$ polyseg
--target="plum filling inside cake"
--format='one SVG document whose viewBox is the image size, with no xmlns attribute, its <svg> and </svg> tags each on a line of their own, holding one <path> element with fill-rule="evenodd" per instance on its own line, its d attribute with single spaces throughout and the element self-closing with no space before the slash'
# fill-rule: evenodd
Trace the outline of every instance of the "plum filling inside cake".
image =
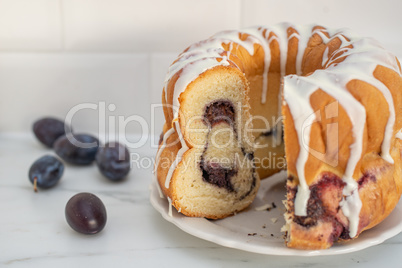
<svg viewBox="0 0 402 268">
<path fill-rule="evenodd" d="M 235 169 L 231 169 L 220 166 L 218 163 L 209 163 L 205 162 L 203 158 L 201 158 L 200 165 L 201 171 L 202 169 L 202 174 L 203 180 L 211 184 L 213 184 L 221 188 L 224 188 L 230 192 L 233 192 L 234 190 L 233 186 L 230 179 L 235 175 L 237 174 L 237 170 Z"/>
<path fill-rule="evenodd" d="M 235 112 L 234 107 L 232 102 L 225 100 L 218 100 L 206 106 L 204 114 L 204 122 L 211 127 L 223 121 L 231 125 L 233 124 L 235 116 Z"/>
<path fill-rule="evenodd" d="M 204 181 L 217 186 L 221 188 L 224 188 L 230 192 L 234 192 L 234 188 L 231 182 L 231 177 L 237 174 L 237 170 L 233 167 L 224 167 L 218 163 L 207 161 L 204 158 L 205 151 L 208 147 L 208 143 L 207 143 L 200 161 L 200 168 L 202 171 L 202 176 Z M 225 100 L 218 100 L 206 105 L 204 115 L 204 123 L 211 128 L 218 124 L 222 122 L 227 123 L 230 127 L 234 127 L 233 123 L 235 119 L 235 111 L 232 102 Z"/>
<path fill-rule="evenodd" d="M 359 187 L 359 189 L 363 187 L 366 184 L 370 182 L 374 182 L 376 181 L 376 177 L 375 175 L 368 172 L 367 172 L 359 179 L 358 183 Z"/>
<path fill-rule="evenodd" d="M 306 228 L 309 228 L 317 225 L 320 221 L 332 224 L 333 230 L 329 237 L 330 241 L 327 242 L 333 243 L 339 239 L 349 239 L 348 221 L 341 211 L 340 202 L 342 201 L 343 193 L 343 189 L 346 184 L 337 176 L 331 173 L 325 173 L 318 182 L 310 186 L 310 196 L 307 205 L 307 216 L 298 216 L 294 215 L 294 202 L 297 191 L 297 189 L 288 186 L 289 204 L 288 205 L 289 212 L 293 215 L 293 222 Z M 289 182 L 293 182 L 293 178 L 289 178 Z M 326 234 L 322 234 L 321 237 L 327 236 Z"/>
<path fill-rule="evenodd" d="M 251 176 L 252 176 L 249 190 L 243 192 L 239 199 L 242 200 L 252 192 L 256 185 L 254 161 L 254 152 L 246 152 L 246 148 L 242 147 L 237 152 L 233 151 L 235 155 L 240 154 L 236 156 L 230 155 L 221 155 L 221 158 L 217 157 L 210 159 L 208 157 L 208 151 L 214 150 L 223 150 L 216 145 L 216 141 L 212 142 L 210 141 L 205 144 L 204 150 L 200 158 L 199 167 L 202 172 L 202 177 L 203 181 L 216 186 L 227 190 L 228 192 L 237 193 L 237 189 L 240 185 L 235 186 L 232 180 L 235 176 L 239 176 L 239 168 L 242 169 L 241 163 L 236 161 L 240 159 L 239 155 L 251 162 Z M 204 124 L 208 126 L 209 130 L 208 138 L 213 130 L 217 128 L 234 133 L 232 137 L 226 134 L 224 136 L 224 140 L 235 139 L 234 144 L 239 142 L 235 125 L 234 123 L 236 114 L 234 105 L 230 100 L 219 99 L 206 105 L 204 111 L 203 120 Z"/>
</svg>

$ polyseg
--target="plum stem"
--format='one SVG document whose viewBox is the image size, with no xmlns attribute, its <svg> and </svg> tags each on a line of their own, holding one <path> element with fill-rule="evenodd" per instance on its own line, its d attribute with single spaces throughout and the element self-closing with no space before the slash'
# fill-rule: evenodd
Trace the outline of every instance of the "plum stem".
<svg viewBox="0 0 402 268">
<path fill-rule="evenodd" d="M 37 177 L 34 177 L 34 183 L 33 184 L 35 193 L 36 192 L 38 192 L 37 185 Z"/>
</svg>

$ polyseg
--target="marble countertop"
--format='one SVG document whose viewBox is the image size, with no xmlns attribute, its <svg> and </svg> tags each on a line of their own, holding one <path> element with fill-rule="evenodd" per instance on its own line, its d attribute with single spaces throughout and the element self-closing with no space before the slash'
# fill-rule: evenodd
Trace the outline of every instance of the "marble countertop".
<svg viewBox="0 0 402 268">
<path fill-rule="evenodd" d="M 359 267 L 400 267 L 402 262 L 402 233 L 382 244 L 358 252 L 334 256 L 302 257 L 288 257 L 261 255 L 223 247 L 189 235 L 163 219 L 161 215 L 149 203 L 149 187 L 152 177 L 152 167 L 142 168 L 135 166 L 126 180 L 119 183 L 111 183 L 101 176 L 94 164 L 88 167 L 78 167 L 67 165 L 63 177 L 56 187 L 35 193 L 27 177 L 28 170 L 33 161 L 45 154 L 52 152 L 42 146 L 29 134 L 0 134 L 0 267 L 90 267 L 95 266 L 107 267 L 111 266 L 118 267 L 153 267 L 170 264 L 180 267 L 243 267 L 247 265 L 270 267 Z M 65 204 L 75 194 L 81 192 L 91 192 L 101 198 L 107 208 L 108 220 L 105 228 L 100 234 L 89 236 L 76 233 L 67 225 L 64 215 Z M 156 151 L 145 147 L 136 151 L 142 157 L 152 157 Z"/>
</svg>

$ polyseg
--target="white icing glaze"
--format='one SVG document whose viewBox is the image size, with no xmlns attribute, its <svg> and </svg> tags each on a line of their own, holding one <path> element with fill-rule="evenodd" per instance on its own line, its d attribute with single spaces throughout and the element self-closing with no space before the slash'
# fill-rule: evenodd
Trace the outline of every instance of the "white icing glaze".
<svg viewBox="0 0 402 268">
<path fill-rule="evenodd" d="M 170 167 L 165 181 L 165 188 L 169 188 L 171 179 L 174 171 L 175 171 L 176 167 L 181 160 L 184 153 L 189 149 L 186 143 L 180 130 L 180 128 L 178 120 L 177 119 L 174 123 L 176 128 L 176 132 L 178 133 L 179 139 L 181 143 L 181 148 L 178 152 L 176 157 L 174 161 Z"/>
<path fill-rule="evenodd" d="M 295 130 L 305 130 L 301 136 L 298 131 L 298 142 L 300 146 L 300 149 L 298 157 L 296 161 L 296 169 L 299 180 L 299 185 L 294 204 L 295 208 L 295 214 L 301 216 L 306 216 L 307 214 L 306 210 L 307 202 L 310 196 L 310 191 L 305 178 L 304 167 L 309 155 L 308 148 L 310 132 L 311 128 L 303 126 L 305 125 L 311 125 L 315 119 L 313 115 L 314 113 L 309 103 L 304 100 L 311 95 L 316 89 L 316 85 L 308 84 L 303 85 L 303 91 L 298 90 L 301 80 L 299 80 L 297 76 L 287 76 L 285 81 L 286 89 L 283 93 L 284 99 L 289 107 L 294 119 Z M 307 143 L 307 148 L 304 147 Z"/>
<path fill-rule="evenodd" d="M 160 186 L 158 182 L 157 177 L 154 178 L 156 179 L 155 182 L 156 183 L 159 195 L 160 198 L 164 198 L 164 195 Z"/>
<path fill-rule="evenodd" d="M 328 60 L 329 56 L 329 46 L 327 46 L 323 54 L 322 65 L 323 66 L 325 66 Z"/>
<path fill-rule="evenodd" d="M 396 138 L 401 139 L 402 141 L 402 129 L 396 134 Z"/>
<path fill-rule="evenodd" d="M 381 151 L 381 155 L 387 162 L 394 163 L 390 153 L 390 148 L 395 120 L 395 109 L 392 96 L 387 87 L 378 80 L 374 78 L 373 73 L 377 65 L 382 65 L 395 71 L 401 76 L 401 73 L 395 57 L 383 49 L 373 40 L 356 36 L 348 30 L 332 30 L 318 28 L 313 31 L 314 25 L 302 26 L 297 26 L 286 23 L 282 23 L 268 28 L 262 27 L 245 29 L 240 32 L 236 31 L 229 31 L 218 33 L 211 38 L 193 45 L 185 52 L 180 55 L 178 60 L 170 67 L 165 82 L 165 96 L 167 101 L 167 85 L 170 80 L 177 72 L 182 71 L 174 87 L 173 104 L 176 109 L 174 113 L 174 121 L 182 146 L 169 170 L 165 185 L 168 189 L 173 172 L 188 148 L 182 136 L 178 125 L 179 97 L 189 84 L 202 73 L 216 66 L 225 66 L 235 63 L 230 60 L 230 51 L 224 56 L 223 44 L 228 44 L 231 51 L 234 43 L 243 47 L 253 57 L 255 44 L 260 44 L 264 51 L 264 63 L 263 84 L 261 102 L 265 104 L 268 87 L 268 73 L 271 61 L 270 42 L 276 41 L 280 49 L 280 63 L 281 75 L 285 76 L 289 39 L 298 38 L 298 48 L 296 58 L 296 75 L 291 75 L 284 77 L 284 85 L 283 90 L 284 102 L 288 105 L 294 120 L 300 146 L 300 151 L 296 163 L 297 173 L 300 181 L 295 201 L 295 215 L 306 216 L 306 206 L 310 195 L 310 191 L 305 179 L 305 173 L 304 169 L 309 155 L 309 145 L 311 125 L 316 119 L 310 104 L 310 96 L 319 88 L 338 100 L 339 104 L 345 109 L 353 125 L 352 129 L 354 141 L 350 148 L 350 156 L 342 179 L 347 184 L 344 188 L 344 198 L 341 203 L 342 211 L 349 220 L 350 237 L 354 237 L 357 233 L 361 203 L 358 192 L 358 187 L 353 175 L 362 154 L 363 136 L 366 114 L 364 107 L 352 96 L 346 88 L 347 83 L 354 79 L 363 80 L 379 89 L 388 103 L 390 116 L 386 125 Z M 301 77 L 303 56 L 309 40 L 313 34 L 318 34 L 325 44 L 335 38 L 339 38 L 341 45 L 339 49 L 330 55 L 328 46 L 323 53 L 322 63 L 324 70 L 318 70 L 307 77 Z M 240 33 L 246 33 L 250 35 L 244 40 L 240 40 Z M 288 27 L 293 27 L 296 31 L 288 36 Z M 402 139 L 402 129 L 396 136 Z M 339 58 L 345 58 L 342 62 L 336 63 Z"/>
<path fill-rule="evenodd" d="M 287 31 L 288 27 L 293 25 L 286 23 L 283 23 L 269 27 L 273 29 L 271 31 L 278 37 L 274 39 L 278 42 L 280 50 L 280 61 L 281 77 L 285 76 L 286 72 L 286 66 L 288 50 L 288 36 Z"/>
<path fill-rule="evenodd" d="M 307 47 L 310 37 L 315 31 L 313 33 L 313 29 L 315 25 L 310 25 L 306 26 L 295 26 L 295 28 L 298 33 L 296 36 L 298 39 L 298 52 L 296 58 L 296 74 L 298 75 L 302 75 L 302 62 L 304 55 L 305 50 Z"/>
<path fill-rule="evenodd" d="M 356 183 L 356 188 L 345 198 L 340 202 L 340 205 L 342 209 L 343 214 L 348 218 L 349 222 L 349 236 L 352 238 L 356 236 L 357 234 L 360 219 L 359 216 L 362 205 L 362 203 L 359 196 L 359 192 L 358 189 L 357 184 L 354 180 L 355 185 Z"/>
<path fill-rule="evenodd" d="M 264 28 L 258 27 L 260 28 L 251 28 L 245 29 L 245 31 L 244 32 L 252 36 L 256 36 L 260 37 L 259 40 L 259 44 L 263 47 L 264 53 L 264 62 L 263 81 L 262 90 L 261 103 L 265 103 L 266 102 L 266 98 L 268 87 L 268 76 L 271 59 L 271 53 L 269 45 L 270 42 L 265 42 L 266 38 L 268 38 L 269 34 L 268 32 L 264 37 Z M 254 55 L 254 53 L 250 55 Z"/>
<path fill-rule="evenodd" d="M 215 58 L 207 58 L 197 61 L 191 63 L 184 67 L 182 72 L 175 84 L 173 99 L 173 107 L 179 107 L 180 103 L 179 102 L 179 97 L 182 92 L 186 89 L 189 84 L 196 79 L 199 75 L 203 73 L 207 70 L 212 68 L 216 66 L 228 66 L 229 64 L 226 57 L 221 57 L 222 61 L 218 62 Z M 174 111 L 174 120 L 178 118 L 178 114 L 179 110 L 178 109 Z M 198 70 L 198 72 L 194 72 L 193 69 Z"/>
<path fill-rule="evenodd" d="M 157 168 L 159 163 L 159 159 L 162 152 L 165 148 L 167 139 L 174 133 L 174 128 L 170 128 L 163 136 L 163 139 L 160 147 L 155 158 L 155 162 L 154 171 L 153 169 L 154 176 L 159 193 L 160 197 L 163 198 L 164 196 L 157 180 Z"/>
</svg>

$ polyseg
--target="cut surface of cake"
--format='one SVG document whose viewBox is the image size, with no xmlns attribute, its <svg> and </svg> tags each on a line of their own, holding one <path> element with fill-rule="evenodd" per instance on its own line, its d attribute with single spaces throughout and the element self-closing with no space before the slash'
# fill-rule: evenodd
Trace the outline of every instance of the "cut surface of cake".
<svg viewBox="0 0 402 268">
<path fill-rule="evenodd" d="M 192 45 L 183 52 L 169 68 L 162 95 L 164 107 L 165 123 L 155 164 L 155 176 L 162 192 L 179 212 L 189 216 L 217 219 L 232 215 L 246 208 L 254 199 L 259 187 L 260 180 L 284 169 L 288 171 L 285 220 L 286 243 L 288 247 L 306 249 L 322 249 L 330 247 L 335 241 L 355 239 L 361 232 L 376 225 L 386 218 L 399 201 L 402 189 L 402 82 L 400 65 L 397 59 L 372 39 L 360 37 L 345 29 L 335 30 L 316 25 L 295 25 L 283 23 L 270 27 L 257 27 L 236 31 L 225 31 Z"/>
</svg>

